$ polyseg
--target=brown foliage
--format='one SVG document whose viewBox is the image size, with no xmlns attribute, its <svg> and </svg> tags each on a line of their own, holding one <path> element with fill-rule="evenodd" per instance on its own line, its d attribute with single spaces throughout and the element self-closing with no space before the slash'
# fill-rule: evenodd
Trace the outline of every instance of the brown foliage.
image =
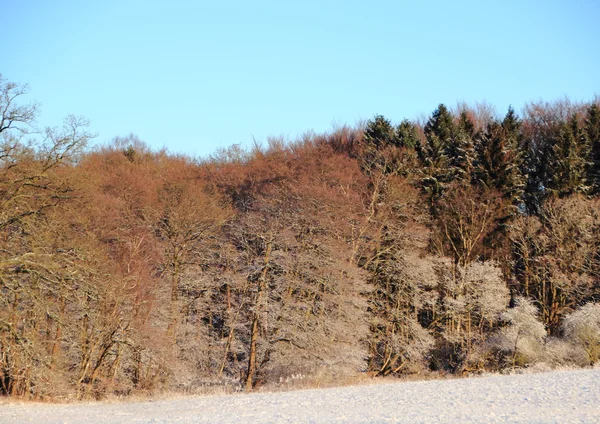
<svg viewBox="0 0 600 424">
<path fill-rule="evenodd" d="M 150 149 L 134 136 L 116 139 L 110 145 L 80 153 L 88 137 L 83 120 L 69 117 L 62 129 L 47 130 L 33 143 L 24 142 L 36 105 L 20 106 L 16 103 L 25 88 L 0 81 L 2 108 L 0 160 L 0 394 L 25 397 L 97 397 L 168 390 L 191 391 L 213 386 L 251 390 L 263 384 L 281 384 L 304 375 L 314 380 L 343 378 L 367 370 L 379 375 L 420 372 L 428 368 L 446 371 L 502 366 L 485 340 L 510 341 L 516 327 L 501 316 L 508 303 L 508 290 L 532 299 L 550 333 L 558 334 L 562 318 L 587 301 L 598 301 L 600 274 L 598 201 L 573 196 L 547 202 L 536 217 L 528 216 L 493 190 L 477 188 L 470 178 L 447 183 L 430 203 L 423 194 L 415 152 L 410 145 L 366 143 L 362 131 L 345 127 L 323 135 L 308 134 L 294 144 L 273 138 L 266 147 L 245 151 L 236 146 L 202 162 Z M 555 123 L 579 110 L 577 104 L 529 105 L 523 133 L 533 141 L 553 131 Z M 480 130 L 493 119 L 493 110 L 485 104 L 473 109 L 461 108 Z"/>
<path fill-rule="evenodd" d="M 487 259 L 485 253 L 485 241 L 492 235 L 498 236 L 498 227 L 500 219 L 504 217 L 510 205 L 503 200 L 499 194 L 491 190 L 460 186 L 456 186 L 449 189 L 437 203 L 434 224 L 435 228 L 432 240 L 434 251 L 441 256 L 451 256 L 458 265 L 465 266 L 477 259 Z"/>
</svg>

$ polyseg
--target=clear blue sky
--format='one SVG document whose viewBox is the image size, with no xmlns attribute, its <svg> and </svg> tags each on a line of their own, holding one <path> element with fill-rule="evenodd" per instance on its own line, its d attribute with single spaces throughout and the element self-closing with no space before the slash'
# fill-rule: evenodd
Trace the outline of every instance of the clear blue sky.
<svg viewBox="0 0 600 424">
<path fill-rule="evenodd" d="M 58 125 L 68 113 L 88 116 L 101 144 L 118 135 L 134 133 L 154 148 L 166 147 L 173 152 L 204 156 L 235 143 L 246 145 L 280 135 L 292 140 L 309 129 L 319 132 L 331 129 L 333 123 L 350 125 L 381 113 L 395 122 L 431 113 L 441 101 L 452 107 L 459 101 L 474 102 L 485 100 L 503 113 L 510 103 L 518 110 L 528 101 L 568 96 L 574 101 L 590 100 L 600 92 L 600 2 L 596 1 L 378 1 L 134 1 L 120 0 L 84 1 L 0 0 L 2 52 L 0 59 L 0 72 L 9 80 L 30 84 L 30 97 L 42 103 L 41 125 Z"/>
</svg>

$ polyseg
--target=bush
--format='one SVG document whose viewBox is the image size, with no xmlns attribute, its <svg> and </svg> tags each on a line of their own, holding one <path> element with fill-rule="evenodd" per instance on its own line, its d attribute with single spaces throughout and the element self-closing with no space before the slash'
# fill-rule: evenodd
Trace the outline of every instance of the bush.
<svg viewBox="0 0 600 424">
<path fill-rule="evenodd" d="M 575 346 L 585 351 L 590 365 L 594 365 L 600 358 L 600 304 L 588 303 L 566 317 L 563 322 L 562 327 L 563 332 L 566 339 Z"/>
<path fill-rule="evenodd" d="M 530 300 L 523 298 L 517 298 L 515 307 L 502 314 L 502 318 L 508 325 L 490 339 L 490 347 L 499 354 L 502 363 L 513 367 L 530 365 L 542 361 L 545 353 L 544 347 L 544 343 L 546 336 L 546 330 L 543 324 L 538 318 L 538 312 L 536 307 L 532 304 Z"/>
</svg>

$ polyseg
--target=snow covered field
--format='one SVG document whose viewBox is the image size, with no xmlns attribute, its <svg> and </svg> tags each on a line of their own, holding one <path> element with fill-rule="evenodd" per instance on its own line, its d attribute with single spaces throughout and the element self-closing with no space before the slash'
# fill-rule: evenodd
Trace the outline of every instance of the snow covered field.
<svg viewBox="0 0 600 424">
<path fill-rule="evenodd" d="M 0 403 L 0 424 L 20 423 L 221 423 L 338 423 L 395 422 L 418 423 L 513 422 L 542 423 L 600 423 L 600 369 L 448 380 L 407 382 L 278 393 L 269 393 L 198 397 L 135 403 L 103 403 L 63 405 Z"/>
</svg>

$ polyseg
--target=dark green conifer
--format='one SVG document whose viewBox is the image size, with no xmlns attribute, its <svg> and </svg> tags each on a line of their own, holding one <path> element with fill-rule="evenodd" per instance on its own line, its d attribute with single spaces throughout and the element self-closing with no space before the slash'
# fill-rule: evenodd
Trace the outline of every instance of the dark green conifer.
<svg viewBox="0 0 600 424">
<path fill-rule="evenodd" d="M 417 145 L 417 154 L 422 166 L 423 179 L 422 184 L 423 189 L 434 199 L 440 196 L 443 192 L 444 185 L 451 181 L 450 163 L 448 156 L 448 146 L 455 130 L 452 116 L 446 107 L 442 104 L 440 104 L 428 121 L 424 128 L 425 140 L 421 143 Z"/>
<path fill-rule="evenodd" d="M 425 126 L 424 130 L 426 137 L 437 137 L 442 143 L 447 144 L 455 131 L 455 128 L 452 115 L 444 104 L 440 104 L 436 110 L 435 110 Z"/>
<path fill-rule="evenodd" d="M 513 107 L 509 106 L 507 113 L 504 118 L 502 122 L 502 126 L 504 131 L 506 135 L 510 140 L 514 148 L 516 148 L 519 136 L 520 135 L 521 123 L 515 112 Z"/>
<path fill-rule="evenodd" d="M 475 126 L 473 122 L 466 111 L 462 111 L 459 117 L 458 123 L 453 134 L 450 139 L 447 148 L 447 154 L 450 161 L 451 172 L 453 180 L 458 180 L 465 184 L 470 183 L 472 179 L 475 161 L 474 138 L 476 133 Z"/>
<path fill-rule="evenodd" d="M 548 163 L 550 170 L 547 183 L 547 189 L 550 194 L 560 197 L 564 197 L 578 192 L 582 193 L 587 191 L 586 179 L 587 159 L 586 144 L 583 130 L 579 124 L 577 117 L 573 115 L 568 122 L 561 124 L 559 132 L 557 136 L 552 142 Z"/>
<path fill-rule="evenodd" d="M 391 122 L 381 115 L 376 115 L 373 120 L 368 121 L 365 131 L 365 141 L 374 147 L 379 148 L 390 145 L 398 145 L 399 143 L 395 129 L 392 125 Z"/>
<path fill-rule="evenodd" d="M 557 138 L 558 140 L 562 122 L 558 116 L 544 116 L 544 119 L 538 117 L 535 121 L 529 118 L 528 127 L 519 144 L 519 149 L 522 153 L 523 159 L 521 163 L 521 172 L 525 179 L 525 184 L 523 192 L 523 202 L 526 212 L 530 215 L 538 215 L 542 212 L 543 203 L 549 194 L 548 187 L 548 182 L 551 177 L 553 170 L 553 147 Z"/>
<path fill-rule="evenodd" d="M 486 129 L 477 136 L 477 163 L 475 173 L 478 183 L 488 188 L 496 189 L 515 206 L 519 206 L 522 200 L 523 190 L 525 183 L 521 170 L 522 158 L 519 151 L 520 123 L 511 106 L 503 121 L 490 123 Z"/>
<path fill-rule="evenodd" d="M 400 147 L 404 147 L 412 149 L 416 147 L 420 143 L 420 139 L 418 131 L 416 126 L 411 122 L 406 119 L 404 119 L 401 123 L 396 130 L 396 138 Z"/>
<path fill-rule="evenodd" d="M 600 194 L 600 108 L 597 103 L 593 103 L 587 110 L 584 126 L 584 134 L 588 151 L 587 159 L 588 163 L 587 174 L 587 182 L 589 185 L 589 193 L 596 196 Z"/>
</svg>

